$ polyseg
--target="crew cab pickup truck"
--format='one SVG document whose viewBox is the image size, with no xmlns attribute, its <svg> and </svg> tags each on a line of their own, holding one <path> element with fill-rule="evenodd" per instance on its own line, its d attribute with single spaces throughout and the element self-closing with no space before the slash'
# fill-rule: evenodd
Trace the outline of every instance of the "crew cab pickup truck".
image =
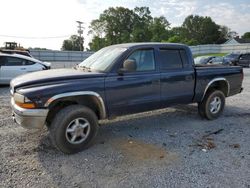
<svg viewBox="0 0 250 188">
<path fill-rule="evenodd" d="M 23 127 L 31 129 L 36 128 L 43 128 L 45 124 L 48 128 L 52 142 L 59 150 L 65 153 L 75 153 L 81 151 L 90 146 L 96 135 L 99 127 L 98 120 L 107 119 L 122 115 L 154 110 L 178 104 L 198 103 L 198 111 L 201 117 L 210 120 L 217 118 L 222 113 L 225 103 L 225 98 L 240 93 L 242 90 L 243 72 L 242 67 L 234 66 L 195 66 L 193 62 L 192 54 L 188 46 L 179 44 L 157 43 L 130 43 L 110 46 L 102 49 L 85 60 L 73 69 L 64 69 L 50 70 L 28 74 L 16 78 L 11 81 L 11 101 L 14 120 Z"/>
</svg>

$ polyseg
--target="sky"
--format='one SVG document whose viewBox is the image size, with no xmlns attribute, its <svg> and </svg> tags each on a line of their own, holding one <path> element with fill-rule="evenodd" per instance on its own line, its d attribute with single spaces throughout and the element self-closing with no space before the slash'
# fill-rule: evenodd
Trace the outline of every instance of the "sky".
<svg viewBox="0 0 250 188">
<path fill-rule="evenodd" d="M 146 6 L 150 8 L 151 14 L 153 16 L 165 16 L 171 24 L 171 27 L 180 26 L 184 20 L 186 16 L 192 14 L 204 16 L 210 16 L 218 24 L 227 26 L 232 30 L 242 35 L 246 32 L 250 31 L 250 0 L 159 0 L 155 1 L 147 0 L 0 0 L 1 7 L 0 16 L 1 20 L 0 25 L 0 46 L 3 46 L 3 43 L 7 41 L 14 41 L 20 44 L 26 48 L 31 47 L 38 47 L 56 50 L 60 50 L 62 45 L 63 40 L 67 39 L 71 34 L 77 34 L 77 25 L 76 21 L 84 21 L 84 28 L 85 48 L 91 39 L 91 36 L 87 35 L 89 23 L 94 19 L 97 19 L 104 10 L 111 7 L 121 6 L 132 9 L 137 6 Z"/>
</svg>

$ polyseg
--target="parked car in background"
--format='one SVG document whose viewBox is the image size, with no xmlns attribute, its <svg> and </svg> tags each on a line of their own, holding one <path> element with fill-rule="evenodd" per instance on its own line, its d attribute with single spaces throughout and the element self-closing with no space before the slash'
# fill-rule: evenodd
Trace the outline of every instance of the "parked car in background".
<svg viewBox="0 0 250 188">
<path fill-rule="evenodd" d="M 230 64 L 234 65 L 238 65 L 244 67 L 250 67 L 250 53 L 233 53 L 226 55 L 223 60 L 223 63 L 226 64 L 230 63 Z"/>
<path fill-rule="evenodd" d="M 239 53 L 229 53 L 231 54 L 226 54 L 228 55 L 224 56 L 223 60 L 223 64 L 226 64 L 237 65 L 237 62 L 241 54 Z"/>
<path fill-rule="evenodd" d="M 237 65 L 244 67 L 250 67 L 250 53 L 244 53 L 246 54 L 241 54 L 237 62 Z"/>
<path fill-rule="evenodd" d="M 213 64 L 214 65 L 227 65 L 223 63 L 223 57 L 215 56 L 217 57 L 213 57 L 210 61 L 209 63 Z"/>
<path fill-rule="evenodd" d="M 212 65 L 223 65 L 234 66 L 234 64 L 232 62 L 228 61 L 229 62 L 224 62 L 224 57 L 217 56 L 217 57 L 212 58 L 210 62 Z"/>
<path fill-rule="evenodd" d="M 201 56 L 194 58 L 195 65 L 197 65 L 201 64 L 205 65 L 212 62 L 210 61 L 216 56 Z"/>
<path fill-rule="evenodd" d="M 1 49 L 0 51 L 1 53 L 10 54 L 17 54 L 26 56 L 30 57 L 34 57 L 28 52 L 30 51 L 24 50 L 17 50 L 5 49 Z"/>
<path fill-rule="evenodd" d="M 17 76 L 27 73 L 32 72 L 44 70 L 47 70 L 51 68 L 51 64 L 47 62 L 42 62 L 34 58 L 29 57 L 22 55 L 14 54 L 10 54 L 0 53 L 0 84 L 9 84 L 11 80 Z"/>
</svg>

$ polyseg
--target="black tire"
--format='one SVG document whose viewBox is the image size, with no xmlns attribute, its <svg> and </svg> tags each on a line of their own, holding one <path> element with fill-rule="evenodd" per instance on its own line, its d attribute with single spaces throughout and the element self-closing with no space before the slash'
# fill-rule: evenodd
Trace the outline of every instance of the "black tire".
<svg viewBox="0 0 250 188">
<path fill-rule="evenodd" d="M 98 120 L 96 114 L 90 109 L 84 106 L 78 105 L 72 105 L 67 107 L 66 107 L 58 112 L 52 121 L 51 125 L 49 127 L 50 134 L 50 138 L 53 144 L 56 148 L 64 153 L 69 154 L 76 153 L 88 148 L 91 144 L 97 134 L 99 125 L 98 124 Z M 87 127 L 85 128 L 79 127 L 82 126 L 84 125 L 78 122 L 86 122 Z M 83 135 L 79 135 L 81 131 L 82 128 L 82 134 L 86 133 L 85 137 L 81 138 Z M 75 143 L 71 143 L 74 136 L 77 136 L 75 139 Z M 72 132 L 67 132 L 72 130 L 76 130 Z M 85 139 L 82 141 L 80 140 Z"/>
<path fill-rule="evenodd" d="M 215 119 L 219 117 L 223 111 L 225 106 L 225 96 L 223 92 L 219 90 L 212 90 L 207 93 L 202 101 L 198 105 L 198 111 L 201 117 L 206 119 L 211 120 Z M 211 106 L 213 101 L 217 101 L 216 105 L 215 106 L 219 107 L 217 108 L 212 108 Z M 219 104 L 220 102 L 220 106 Z"/>
</svg>

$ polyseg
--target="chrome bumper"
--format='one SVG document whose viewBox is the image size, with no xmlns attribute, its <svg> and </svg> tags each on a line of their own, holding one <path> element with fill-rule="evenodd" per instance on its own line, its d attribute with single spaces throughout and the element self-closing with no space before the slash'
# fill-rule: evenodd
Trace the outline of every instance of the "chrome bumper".
<svg viewBox="0 0 250 188">
<path fill-rule="evenodd" d="M 13 113 L 13 117 L 14 121 L 23 127 L 29 129 L 41 129 L 44 127 L 48 111 L 47 109 L 25 109 L 20 107 L 16 105 L 13 98 L 11 100 L 11 105 Z"/>
</svg>

